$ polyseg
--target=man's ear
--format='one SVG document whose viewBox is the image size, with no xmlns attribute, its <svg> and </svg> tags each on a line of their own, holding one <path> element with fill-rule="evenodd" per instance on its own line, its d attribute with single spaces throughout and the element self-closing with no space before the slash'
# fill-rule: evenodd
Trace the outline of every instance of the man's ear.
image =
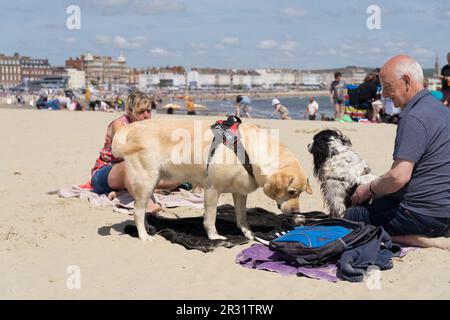
<svg viewBox="0 0 450 320">
<path fill-rule="evenodd" d="M 309 182 L 309 178 L 307 178 L 307 184 L 305 190 L 308 194 L 312 195 L 313 193 L 312 189 Z"/>
</svg>

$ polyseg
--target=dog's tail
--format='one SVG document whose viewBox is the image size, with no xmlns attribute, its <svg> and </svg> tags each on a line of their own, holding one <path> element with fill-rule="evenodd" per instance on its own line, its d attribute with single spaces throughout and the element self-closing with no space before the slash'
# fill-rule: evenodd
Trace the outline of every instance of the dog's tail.
<svg viewBox="0 0 450 320">
<path fill-rule="evenodd" d="M 133 126 L 129 125 L 121 128 L 116 132 L 113 138 L 112 147 L 112 152 L 114 157 L 123 158 L 123 157 L 134 153 L 139 151 L 143 149 L 142 145 L 132 141 L 128 138 L 129 133 L 135 129 Z"/>
</svg>

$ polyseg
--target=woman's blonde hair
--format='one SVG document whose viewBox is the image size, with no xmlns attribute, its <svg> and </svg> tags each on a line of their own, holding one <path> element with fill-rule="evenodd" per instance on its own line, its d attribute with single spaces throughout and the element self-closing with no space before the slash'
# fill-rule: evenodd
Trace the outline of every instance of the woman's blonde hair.
<svg viewBox="0 0 450 320">
<path fill-rule="evenodd" d="M 127 97 L 125 109 L 127 113 L 131 113 L 135 112 L 139 113 L 140 111 L 147 110 L 151 105 L 151 98 L 146 94 L 138 90 L 134 90 Z"/>
</svg>

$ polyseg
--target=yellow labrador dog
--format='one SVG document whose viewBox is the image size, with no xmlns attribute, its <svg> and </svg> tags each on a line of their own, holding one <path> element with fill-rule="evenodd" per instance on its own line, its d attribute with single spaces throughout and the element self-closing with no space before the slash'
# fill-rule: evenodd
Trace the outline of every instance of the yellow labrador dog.
<svg viewBox="0 0 450 320">
<path fill-rule="evenodd" d="M 278 207 L 284 213 L 299 213 L 299 197 L 302 192 L 312 193 L 307 176 L 292 152 L 278 142 L 276 135 L 270 135 L 254 125 L 242 124 L 239 129 L 242 143 L 249 156 L 253 175 L 249 174 L 233 151 L 222 144 L 217 147 L 207 170 L 207 160 L 213 138 L 210 122 L 202 120 L 166 119 L 156 118 L 133 123 L 122 128 L 115 134 L 112 145 L 113 156 L 125 158 L 128 178 L 136 198 L 134 214 L 140 240 L 153 240 L 146 230 L 145 208 L 160 178 L 178 181 L 187 181 L 204 187 L 204 199 L 205 203 L 204 226 L 209 239 L 227 239 L 219 235 L 215 227 L 217 203 L 221 193 L 232 193 L 236 214 L 237 226 L 248 239 L 254 238 L 247 222 L 246 209 L 247 195 L 261 186 L 266 195 L 277 202 Z"/>
</svg>

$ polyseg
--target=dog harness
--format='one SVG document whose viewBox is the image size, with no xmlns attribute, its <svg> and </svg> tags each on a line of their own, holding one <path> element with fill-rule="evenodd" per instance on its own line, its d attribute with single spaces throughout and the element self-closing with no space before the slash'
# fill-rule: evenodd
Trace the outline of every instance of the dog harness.
<svg viewBox="0 0 450 320">
<path fill-rule="evenodd" d="M 212 131 L 214 136 L 209 153 L 208 157 L 207 166 L 207 172 L 209 167 L 210 162 L 215 153 L 216 148 L 223 143 L 227 147 L 232 150 L 241 162 L 242 165 L 250 176 L 254 177 L 252 165 L 250 163 L 248 154 L 243 145 L 240 139 L 239 126 L 242 122 L 240 118 L 236 116 L 230 116 L 225 120 L 219 120 L 210 127 Z M 242 154 L 245 157 L 242 160 Z"/>
</svg>

